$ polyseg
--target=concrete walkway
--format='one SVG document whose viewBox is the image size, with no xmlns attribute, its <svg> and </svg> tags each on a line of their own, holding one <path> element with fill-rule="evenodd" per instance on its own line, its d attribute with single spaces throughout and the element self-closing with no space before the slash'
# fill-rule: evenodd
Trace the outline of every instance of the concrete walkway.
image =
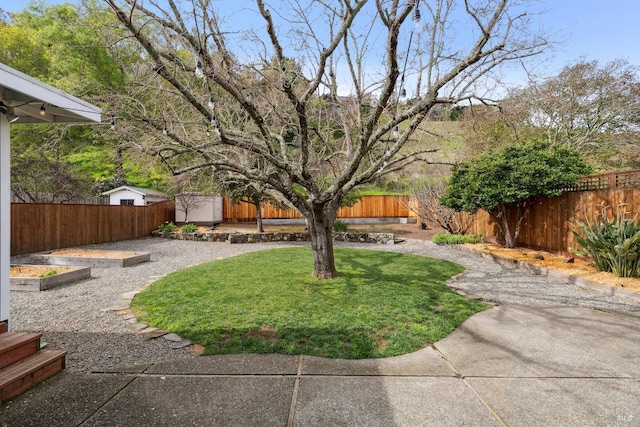
<svg viewBox="0 0 640 427">
<path fill-rule="evenodd" d="M 534 426 L 571 426 L 640 425 L 640 324 L 636 318 L 587 308 L 555 307 L 499 306 L 472 317 L 447 338 L 416 353 L 382 360 L 353 361 L 278 355 L 215 356 L 129 368 L 107 373 L 75 374 L 63 372 L 0 408 L 0 425 L 12 426 L 176 426 L 187 425 L 210 426 L 462 426 Z"/>
<path fill-rule="evenodd" d="M 418 243 L 393 250 L 428 255 L 438 250 L 439 257 L 460 260 L 470 269 L 453 284 L 472 294 L 498 302 L 497 306 L 470 318 L 447 338 L 417 352 L 395 358 L 354 361 L 278 355 L 240 355 L 201 357 L 86 373 L 65 371 L 0 407 L 0 426 L 432 426 L 640 426 L 640 318 L 636 301 L 620 301 L 522 272 L 504 270 L 501 266 L 457 252 Z"/>
</svg>

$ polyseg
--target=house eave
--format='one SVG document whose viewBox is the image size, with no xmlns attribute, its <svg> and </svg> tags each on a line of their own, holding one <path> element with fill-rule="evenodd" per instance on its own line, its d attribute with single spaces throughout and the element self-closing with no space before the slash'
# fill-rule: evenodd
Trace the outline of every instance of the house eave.
<svg viewBox="0 0 640 427">
<path fill-rule="evenodd" d="M 0 100 L 7 111 L 7 117 L 11 116 L 10 124 L 47 123 L 100 123 L 102 112 L 100 108 L 35 79 L 0 62 Z M 44 111 L 40 110 L 44 105 Z"/>
</svg>

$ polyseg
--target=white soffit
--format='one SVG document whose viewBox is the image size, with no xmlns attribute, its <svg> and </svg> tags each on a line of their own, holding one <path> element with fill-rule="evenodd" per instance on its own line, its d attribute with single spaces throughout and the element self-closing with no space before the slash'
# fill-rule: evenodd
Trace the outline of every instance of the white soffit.
<svg viewBox="0 0 640 427">
<path fill-rule="evenodd" d="M 101 109 L 5 65 L 0 62 L 0 100 L 5 105 L 1 106 L 7 110 L 6 115 L 12 124 L 39 123 L 95 123 L 101 121 Z M 44 105 L 45 112 L 41 115 L 41 109 Z"/>
</svg>

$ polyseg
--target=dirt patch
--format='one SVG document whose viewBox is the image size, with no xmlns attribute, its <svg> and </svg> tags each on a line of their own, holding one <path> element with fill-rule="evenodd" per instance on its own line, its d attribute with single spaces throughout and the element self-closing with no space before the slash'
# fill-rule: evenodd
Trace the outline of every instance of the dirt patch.
<svg viewBox="0 0 640 427">
<path fill-rule="evenodd" d="M 492 244 L 470 244 L 465 246 L 484 252 L 510 259 L 517 260 L 549 269 L 561 272 L 597 283 L 622 289 L 640 294 L 640 278 L 622 278 L 616 277 L 611 273 L 597 271 L 590 265 L 589 261 L 579 258 L 575 258 L 573 263 L 567 262 L 569 258 L 565 256 L 555 255 L 549 252 L 541 251 L 525 248 L 518 248 L 508 249 Z"/>
<path fill-rule="evenodd" d="M 279 339 L 277 332 L 277 328 L 262 325 L 259 330 L 253 330 L 245 332 L 242 336 L 242 340 L 246 340 L 250 338 L 264 339 L 266 341 L 270 344 L 276 343 Z"/>
<path fill-rule="evenodd" d="M 10 266 L 10 277 L 19 278 L 35 278 L 48 277 L 57 274 L 69 272 L 75 269 L 68 267 L 35 266 L 21 266 L 17 265 L 15 266 Z"/>
<path fill-rule="evenodd" d="M 68 249 L 56 250 L 57 251 L 47 252 L 47 255 L 60 256 L 98 258 L 111 258 L 118 259 L 123 258 L 127 258 L 137 255 L 132 252 L 124 252 L 104 250 L 83 249 L 73 248 Z"/>
</svg>

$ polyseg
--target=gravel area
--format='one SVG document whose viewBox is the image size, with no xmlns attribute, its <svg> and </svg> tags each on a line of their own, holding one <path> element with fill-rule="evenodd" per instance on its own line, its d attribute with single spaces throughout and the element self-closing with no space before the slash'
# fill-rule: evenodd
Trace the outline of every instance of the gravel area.
<svg viewBox="0 0 640 427">
<path fill-rule="evenodd" d="M 67 370 L 71 372 L 105 372 L 117 368 L 196 357 L 184 349 L 172 349 L 172 343 L 161 338 L 146 340 L 132 331 L 123 316 L 105 309 L 119 304 L 122 294 L 136 290 L 170 272 L 202 263 L 243 253 L 291 245 L 295 243 L 236 244 L 195 242 L 155 238 L 144 238 L 135 240 L 90 246 L 86 248 L 151 253 L 151 261 L 124 268 L 92 268 L 92 278 L 41 292 L 11 292 L 11 331 L 44 331 L 43 340 L 52 348 L 68 350 Z M 504 266 L 453 248 L 438 246 L 429 241 L 409 239 L 402 243 L 394 245 L 341 244 L 345 246 L 416 254 L 444 259 L 459 263 L 468 268 L 465 272 L 452 280 L 451 286 L 468 295 L 501 304 L 546 305 L 570 305 L 611 311 L 640 317 L 640 304 L 580 288 Z M 40 262 L 28 257 L 12 257 L 11 264 L 36 264 Z"/>
</svg>

